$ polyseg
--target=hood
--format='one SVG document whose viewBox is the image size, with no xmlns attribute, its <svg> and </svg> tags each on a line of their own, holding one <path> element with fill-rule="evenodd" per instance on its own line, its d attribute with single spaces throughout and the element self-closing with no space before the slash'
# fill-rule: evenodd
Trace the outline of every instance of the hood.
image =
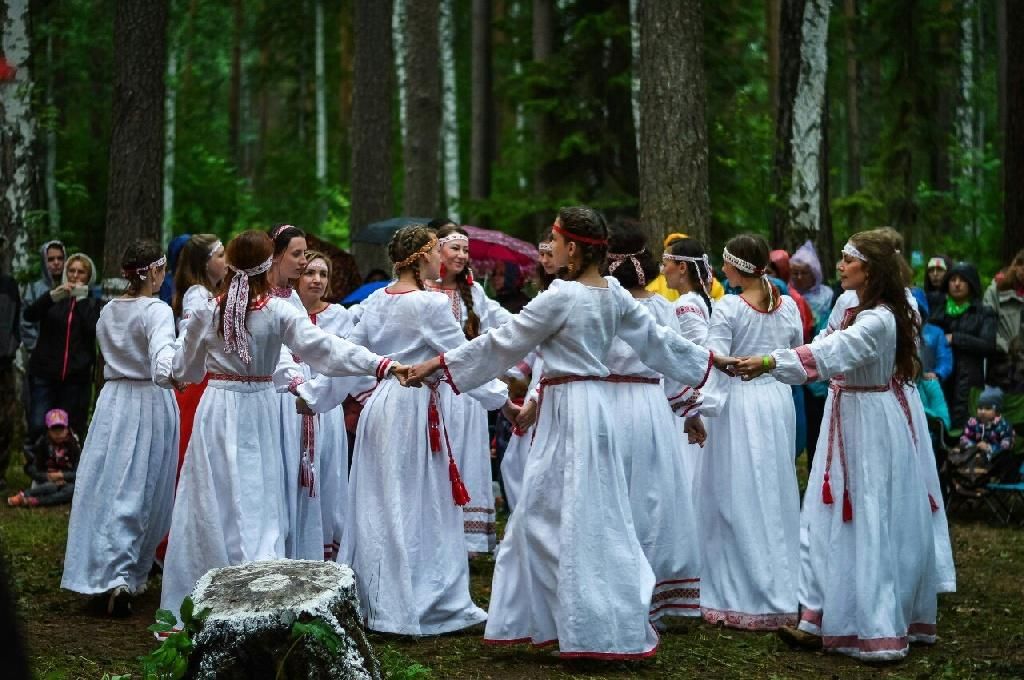
<svg viewBox="0 0 1024 680">
<path fill-rule="evenodd" d="M 811 240 L 807 240 L 789 259 L 789 264 L 802 264 L 807 266 L 811 269 L 815 282 L 814 287 L 821 285 L 823 278 L 821 264 L 813 243 Z"/>
<path fill-rule="evenodd" d="M 46 254 L 47 250 L 53 247 L 59 247 L 66 257 L 67 253 L 65 245 L 59 240 L 54 239 L 43 243 L 40 249 L 40 260 L 42 264 L 42 278 L 47 284 L 48 288 L 53 288 L 56 284 L 49 272 L 47 267 Z"/>
<path fill-rule="evenodd" d="M 95 263 L 89 256 L 84 253 L 79 252 L 67 256 L 61 283 L 67 283 L 67 269 L 68 265 L 73 258 L 86 260 L 89 264 L 91 273 L 90 278 L 87 285 L 91 287 L 96 284 L 97 276 L 97 269 Z"/>
<path fill-rule="evenodd" d="M 930 310 L 925 291 L 917 287 L 911 289 L 912 295 L 916 301 L 921 318 L 924 320 L 928 320 Z"/>
<path fill-rule="evenodd" d="M 980 297 L 982 293 L 979 274 L 974 266 L 967 262 L 959 262 L 948 270 L 943 280 L 943 292 L 947 293 L 949 282 L 952 276 L 959 275 L 967 281 L 970 289 L 970 295 L 971 299 L 976 299 Z"/>
<path fill-rule="evenodd" d="M 790 257 L 787 251 L 779 249 L 770 251 L 770 260 L 777 272 L 779 277 L 784 281 L 788 282 L 790 279 Z"/>
</svg>

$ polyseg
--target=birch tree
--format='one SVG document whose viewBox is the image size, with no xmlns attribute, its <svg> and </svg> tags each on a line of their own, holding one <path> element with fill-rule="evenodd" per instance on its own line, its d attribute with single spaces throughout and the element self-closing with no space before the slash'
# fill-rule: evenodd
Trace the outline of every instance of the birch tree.
<svg viewBox="0 0 1024 680">
<path fill-rule="evenodd" d="M 315 101 L 316 113 L 315 117 L 316 131 L 315 149 L 316 153 L 315 163 L 316 179 L 319 196 L 318 201 L 318 225 L 323 223 L 327 217 L 327 205 L 324 193 L 327 185 L 327 140 L 325 62 L 324 49 L 324 23 L 323 0 L 316 0 L 314 8 L 315 16 L 315 52 L 314 56 L 315 70 Z"/>
<path fill-rule="evenodd" d="M 442 89 L 441 143 L 445 201 L 445 214 L 456 223 L 460 222 L 459 202 L 461 193 L 456 85 L 455 56 L 454 52 L 455 36 L 453 21 L 453 0 L 442 0 L 440 5 L 439 28 L 439 35 L 441 59 Z M 521 114 L 521 105 L 517 104 L 517 130 L 519 129 Z"/>
<path fill-rule="evenodd" d="M 406 9 L 405 0 L 392 0 L 393 6 L 391 17 L 391 24 L 395 79 L 397 89 L 400 135 L 403 149 L 407 135 L 406 104 L 407 96 L 406 49 Z"/>
<path fill-rule="evenodd" d="M 1004 262 L 1009 262 L 1020 249 L 1024 248 L 1024 193 L 1020 189 L 1024 184 L 1024 3 L 1009 0 L 1006 4 L 1003 28 L 1005 32 L 1005 81 L 1004 180 L 1004 230 L 1002 248 Z"/>
<path fill-rule="evenodd" d="M 46 126 L 45 137 L 46 158 L 45 163 L 45 185 L 48 232 L 51 237 L 56 237 L 60 231 L 60 205 L 57 192 L 56 172 L 57 156 L 57 125 L 55 120 Z M 50 111 L 55 111 L 56 107 L 54 91 L 54 77 L 52 68 L 46 80 L 45 95 L 46 108 Z M 48 65 L 53 63 L 53 34 L 47 36 L 46 46 L 47 60 Z"/>
<path fill-rule="evenodd" d="M 682 230 L 707 244 L 709 223 L 708 152 L 705 112 L 706 95 L 703 56 L 703 12 L 700 0 L 682 0 L 677 2 L 643 1 L 640 6 L 640 30 L 642 37 L 640 48 L 641 79 L 639 176 L 641 222 L 649 229 L 648 242 L 660 243 L 666 232 Z"/>
<path fill-rule="evenodd" d="M 791 137 L 793 164 L 789 201 L 790 217 L 795 239 L 814 238 L 819 233 L 822 202 L 820 155 L 822 140 L 822 121 L 827 69 L 827 42 L 830 0 L 807 0 L 802 25 L 801 62 L 793 113 Z"/>
<path fill-rule="evenodd" d="M 958 93 L 954 124 L 956 141 L 959 151 L 961 204 L 965 201 L 964 193 L 971 196 L 974 182 L 976 156 L 974 94 L 974 0 L 963 0 L 960 30 Z M 970 236 L 976 235 L 976 221 L 973 210 L 968 210 L 970 217 L 967 224 L 963 225 L 965 235 Z"/>
<path fill-rule="evenodd" d="M 29 69 L 30 49 L 29 26 L 29 0 L 0 0 L 0 28 L 2 32 L 2 55 L 6 59 L 8 70 L 0 84 L 0 234 L 7 238 L 13 248 L 4 248 L 0 269 L 5 271 L 11 263 L 16 272 L 26 272 L 31 265 L 29 228 L 35 206 L 35 191 L 38 171 L 34 150 L 36 131 L 35 119 L 31 106 L 33 86 Z"/>
</svg>

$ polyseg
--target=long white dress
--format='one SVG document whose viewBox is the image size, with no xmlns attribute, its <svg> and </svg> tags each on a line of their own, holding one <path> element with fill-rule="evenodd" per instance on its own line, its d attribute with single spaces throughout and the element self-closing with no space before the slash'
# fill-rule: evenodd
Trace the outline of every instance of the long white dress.
<svg viewBox="0 0 1024 680">
<path fill-rule="evenodd" d="M 680 334 L 692 342 L 703 346 L 706 341 L 710 323 L 711 309 L 705 301 L 698 293 L 688 292 L 681 295 L 675 302 L 675 312 Z M 678 419 L 677 426 L 680 433 L 683 464 L 687 482 L 687 488 L 692 489 L 694 479 L 705 449 L 697 444 L 690 444 L 684 430 L 685 419 Z"/>
<path fill-rule="evenodd" d="M 932 524 L 936 557 L 935 562 L 937 591 L 941 593 L 956 592 L 956 572 L 946 512 L 942 500 L 941 486 L 935 461 L 934 451 L 921 396 L 914 382 L 902 385 L 904 396 L 901 406 L 905 404 L 909 413 L 918 454 L 917 460 L 921 468 L 921 473 L 929 492 L 929 504 L 932 510 Z M 838 298 L 830 315 L 828 325 L 818 337 L 822 337 L 841 328 L 848 310 L 858 305 L 859 301 L 856 291 L 846 291 Z M 908 303 L 917 311 L 917 303 L 911 291 L 907 289 Z M 826 414 L 831 404 L 826 403 Z"/>
<path fill-rule="evenodd" d="M 514 511 L 522 492 L 522 484 L 526 461 L 532 444 L 533 436 L 533 426 L 523 431 L 513 434 L 508 443 L 503 456 L 500 468 L 505 495 L 505 501 L 510 513 Z M 529 354 L 523 361 L 530 369 L 530 380 L 524 400 L 524 404 L 531 399 L 536 400 L 536 396 L 543 369 L 543 360 L 541 354 L 535 351 Z"/>
<path fill-rule="evenodd" d="M 592 287 L 573 281 L 556 281 L 507 323 L 442 356 L 448 380 L 459 390 L 474 388 L 513 365 L 536 347 L 544 354 L 544 378 L 534 440 L 525 468 L 522 497 L 510 519 L 496 561 L 485 641 L 492 644 L 558 644 L 562 657 L 639 658 L 654 654 L 659 640 L 649 620 L 655 577 L 634 528 L 623 459 L 631 444 L 625 433 L 623 415 L 614 411 L 616 384 L 600 380 L 611 373 L 603 362 L 614 337 L 621 337 L 651 367 L 672 378 L 699 388 L 711 372 L 711 354 L 662 326 L 614 279 L 606 276 L 607 287 Z"/>
<path fill-rule="evenodd" d="M 157 298 L 115 298 L 102 309 L 97 326 L 97 337 L 104 360 L 105 383 L 100 393 L 80 461 L 71 512 L 61 587 L 81 593 L 98 594 L 123 585 L 131 594 L 144 590 L 157 546 L 167 531 L 173 502 L 178 442 L 178 409 L 171 392 L 170 370 L 174 351 L 174 321 L 170 307 Z"/>
<path fill-rule="evenodd" d="M 796 623 L 799 552 L 799 491 L 792 452 L 795 446 L 795 415 L 791 388 L 767 375 L 749 382 L 733 380 L 719 382 L 723 389 L 705 391 L 701 413 L 712 416 L 706 420 L 707 446 L 694 480 L 700 543 L 704 551 L 701 584 L 701 610 L 706 621 L 749 630 L 769 630 Z M 711 351 L 734 356 L 762 356 L 779 347 L 796 347 L 803 342 L 798 310 L 791 297 L 783 296 L 781 304 L 768 314 L 757 310 L 739 295 L 727 295 L 715 304 L 706 344 Z"/>
<path fill-rule="evenodd" d="M 174 359 L 174 375 L 179 381 L 198 382 L 208 370 L 210 380 L 197 409 L 192 438 L 182 467 L 172 519 L 160 607 L 176 613 L 198 578 L 212 568 L 258 560 L 285 558 L 285 539 L 289 528 L 286 485 L 285 472 L 281 451 L 280 397 L 275 391 L 271 376 L 279 361 L 283 342 L 300 354 L 306 363 L 329 375 L 379 375 L 387 361 L 369 351 L 323 332 L 286 300 L 265 295 L 250 310 L 247 321 L 252 358 L 248 366 L 235 354 L 227 352 L 218 331 L 219 315 L 213 306 L 198 311 L 188 322 L 184 340 Z"/>
<path fill-rule="evenodd" d="M 492 552 L 496 544 L 495 509 L 487 411 L 475 400 L 457 398 L 446 384 L 439 389 L 443 399 L 448 428 L 459 469 L 472 501 L 463 508 L 466 545 L 469 552 Z M 480 333 L 485 332 L 500 325 L 512 315 L 488 297 L 480 284 L 475 282 L 471 288 L 474 310 L 480 320 Z M 426 289 L 444 294 L 448 299 L 451 312 L 461 328 L 468 313 L 458 289 L 441 288 L 428 283 Z"/>
<path fill-rule="evenodd" d="M 315 416 L 309 416 L 314 436 L 315 494 L 320 496 L 321 521 L 323 538 L 323 559 L 336 560 L 339 551 L 344 528 L 348 491 L 349 450 L 344 411 L 337 407 Z M 330 304 L 320 312 L 309 315 L 311 321 L 325 332 L 344 338 L 351 332 L 353 325 L 347 309 L 337 304 Z M 357 393 L 375 388 L 376 380 L 371 377 L 360 378 L 356 377 L 346 379 L 352 386 L 348 391 Z M 320 374 L 296 356 L 299 360 L 306 382 L 316 378 Z"/>
<path fill-rule="evenodd" d="M 686 440 L 680 437 L 679 418 L 674 415 L 667 396 L 680 393 L 682 387 L 673 381 L 663 381 L 661 374 L 647 367 L 628 344 L 616 337 L 604 362 L 613 375 L 652 381 L 647 383 L 627 382 L 616 385 L 613 411 L 622 415 L 621 429 L 631 446 L 622 452 L 634 526 L 656 580 L 651 606 L 651 620 L 657 620 L 665 616 L 700 616 L 700 551 L 690 483 L 684 464 L 682 447 Z M 637 300 L 661 325 L 678 330 L 674 305 L 659 294 Z"/>
<path fill-rule="evenodd" d="M 381 383 L 366 402 L 359 421 L 349 482 L 348 508 L 339 561 L 350 563 L 356 575 L 361 611 L 367 627 L 376 631 L 413 635 L 431 635 L 459 630 L 485 621 L 487 614 L 473 603 L 469 591 L 469 571 L 464 537 L 462 508 L 454 503 L 448 452 L 455 453 L 447 406 L 436 387 L 408 389 L 391 380 Z M 407 364 L 417 363 L 466 342 L 463 333 L 451 314 L 447 297 L 427 290 L 372 296 L 364 304 L 360 320 L 349 339 Z M 507 399 L 507 388 L 500 381 L 493 381 L 468 394 L 489 409 L 500 408 Z M 298 388 L 298 393 L 317 410 L 331 407 L 326 397 L 317 395 L 332 381 L 319 378 Z M 439 409 L 438 450 L 431 449 L 429 415 L 432 400 Z"/>
<path fill-rule="evenodd" d="M 816 338 L 812 344 L 793 350 L 773 351 L 777 367 L 772 375 L 790 384 L 801 384 L 814 377 L 832 378 L 816 456 L 811 469 L 801 517 L 800 629 L 822 636 L 824 648 L 865 659 L 896 659 L 907 655 L 909 641 L 934 642 L 936 627 L 936 580 L 933 517 L 910 425 L 900 402 L 900 388 L 892 386 L 896 341 L 896 320 L 886 307 L 878 307 L 860 312 L 850 327 Z"/>
</svg>

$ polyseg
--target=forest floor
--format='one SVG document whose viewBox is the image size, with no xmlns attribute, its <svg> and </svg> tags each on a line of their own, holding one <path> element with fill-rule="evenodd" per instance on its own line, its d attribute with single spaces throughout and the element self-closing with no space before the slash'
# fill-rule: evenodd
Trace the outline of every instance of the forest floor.
<svg viewBox="0 0 1024 680">
<path fill-rule="evenodd" d="M 561 660 L 549 650 L 483 646 L 480 629 L 461 634 L 419 639 L 377 635 L 370 636 L 391 679 L 455 679 L 683 678 L 698 676 L 708 678 L 853 678 L 882 676 L 892 678 L 1024 678 L 1024 529 L 992 526 L 982 513 L 966 511 L 954 518 L 951 528 L 958 571 L 958 593 L 940 596 L 938 624 L 940 640 L 934 647 L 915 646 L 906 660 L 893 665 L 867 666 L 844 657 L 791 650 L 774 635 L 738 632 L 691 621 L 672 624 L 654 658 L 632 663 Z M 159 601 L 160 577 L 152 578 L 149 590 L 134 601 L 134 616 L 121 620 L 105 617 L 91 600 L 59 589 L 69 507 L 27 510 L 0 505 L 0 548 L 7 559 L 18 598 L 19 613 L 37 678 L 102 678 L 105 674 L 142 677 L 137 659 L 156 647 L 147 626 L 151 624 Z M 494 560 L 485 557 L 472 562 L 472 588 L 475 601 L 486 609 Z M 7 477 L 14 489 L 27 480 L 14 466 Z"/>
</svg>

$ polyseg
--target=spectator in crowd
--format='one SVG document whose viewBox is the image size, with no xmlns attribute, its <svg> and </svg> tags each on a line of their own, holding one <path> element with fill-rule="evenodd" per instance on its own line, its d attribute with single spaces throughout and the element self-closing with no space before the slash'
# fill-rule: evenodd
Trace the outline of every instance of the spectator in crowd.
<svg viewBox="0 0 1024 680">
<path fill-rule="evenodd" d="M 181 252 L 185 246 L 191 239 L 191 234 L 182 234 L 172 239 L 169 244 L 167 250 L 167 258 L 166 273 L 159 292 L 159 298 L 169 305 L 171 305 L 175 296 L 175 282 L 178 259 Z"/>
<path fill-rule="evenodd" d="M 979 397 L 976 408 L 976 416 L 968 419 L 959 442 L 959 450 L 963 451 L 974 448 L 984 454 L 990 467 L 991 479 L 1003 480 L 1018 469 L 1016 459 L 1012 454 L 1014 435 L 1013 425 L 1002 416 L 1003 394 L 999 388 L 989 387 L 984 390 Z"/>
<path fill-rule="evenodd" d="M 1005 392 L 1018 394 L 1024 392 L 1024 336 L 1021 331 L 1024 324 L 1024 249 L 1016 254 L 1010 265 L 996 276 L 985 293 L 983 301 L 985 306 L 991 309 L 997 318 L 996 351 L 988 363 L 987 383 L 999 387 Z"/>
<path fill-rule="evenodd" d="M 0 273 L 0 424 L 0 491 L 6 488 L 6 473 L 9 462 L 14 429 L 14 423 L 17 418 L 17 401 L 18 387 L 16 383 L 14 367 L 14 359 L 20 343 L 20 297 L 14 278 Z M 0 254 L 5 250 L 6 238 L 0 236 Z"/>
<path fill-rule="evenodd" d="M 92 390 L 96 350 L 96 326 L 103 302 L 89 296 L 89 286 L 96 281 L 96 267 L 86 254 L 78 253 L 67 258 L 61 284 L 40 297 L 24 310 L 23 317 L 26 322 L 39 324 L 39 335 L 28 365 L 30 391 L 29 438 L 34 441 L 45 432 L 44 415 L 54 407 L 68 411 L 71 429 L 84 435 Z"/>
<path fill-rule="evenodd" d="M 942 329 L 928 321 L 930 308 L 925 291 L 914 287 L 912 292 L 917 302 L 922 324 L 920 331 L 920 358 L 922 366 L 921 374 L 916 381 L 926 415 L 941 420 L 947 430 L 951 428 L 950 414 L 941 385 L 948 379 L 953 367 L 953 359 L 952 350 Z"/>
<path fill-rule="evenodd" d="M 984 384 L 984 361 L 995 352 L 997 319 L 994 312 L 982 305 L 980 279 L 974 266 L 965 262 L 959 262 L 946 273 L 944 288 L 946 292 L 939 306 L 931 311 L 930 322 L 942 328 L 953 351 L 953 371 L 943 385 L 953 427 L 962 427 L 968 419 L 968 401 L 971 388 L 982 388 Z"/>
<path fill-rule="evenodd" d="M 929 307 L 933 309 L 937 308 L 941 300 L 944 299 L 945 291 L 943 287 L 943 281 L 947 272 L 952 265 L 952 262 L 949 257 L 940 254 L 930 258 L 927 264 L 923 288 L 929 303 Z"/>
<path fill-rule="evenodd" d="M 25 465 L 25 472 L 32 481 L 31 487 L 9 498 L 8 505 L 26 507 L 46 506 L 70 503 L 73 497 L 75 477 L 81 453 L 80 443 L 75 433 L 71 431 L 67 412 L 61 409 L 52 409 L 45 414 L 46 432 L 32 446 L 33 458 Z"/>
<path fill-rule="evenodd" d="M 782 284 L 779 289 L 794 299 L 800 314 L 804 335 L 804 342 L 808 343 L 813 340 L 815 323 L 814 313 L 804 298 L 794 286 L 789 285 L 791 275 L 790 262 L 790 257 L 787 251 L 780 249 L 770 251 L 770 261 L 766 269 L 769 276 L 779 279 Z"/>
<path fill-rule="evenodd" d="M 59 239 L 45 242 L 41 248 L 42 266 L 42 273 L 39 279 L 28 284 L 24 288 L 22 296 L 22 310 L 27 309 L 38 299 L 52 290 L 63 275 L 66 257 L 65 245 Z M 21 324 L 21 335 L 26 351 L 31 352 L 35 347 L 39 331 L 39 323 L 29 321 L 23 318 Z"/>
</svg>

